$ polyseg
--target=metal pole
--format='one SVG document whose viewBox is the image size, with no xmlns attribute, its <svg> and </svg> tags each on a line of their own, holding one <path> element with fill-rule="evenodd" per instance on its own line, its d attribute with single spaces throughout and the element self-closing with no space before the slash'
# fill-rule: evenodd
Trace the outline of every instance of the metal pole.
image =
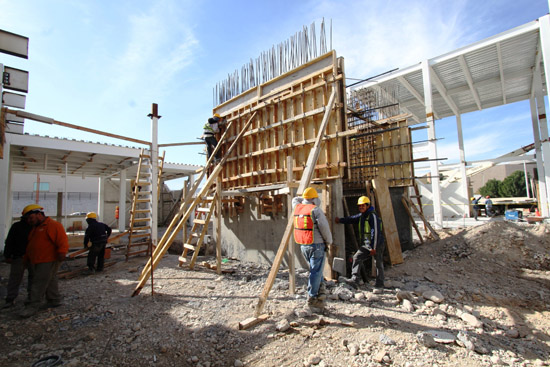
<svg viewBox="0 0 550 367">
<path fill-rule="evenodd" d="M 157 245 L 158 241 L 158 184 L 157 186 L 158 178 L 158 120 L 160 117 L 158 114 L 158 105 L 155 103 L 152 104 L 152 113 L 148 115 L 151 119 L 151 165 L 152 169 L 151 176 L 151 183 L 152 187 L 151 194 L 152 211 L 151 226 L 151 287 L 152 296 L 154 294 L 153 285 L 153 274 L 152 261 L 153 252 Z"/>
</svg>

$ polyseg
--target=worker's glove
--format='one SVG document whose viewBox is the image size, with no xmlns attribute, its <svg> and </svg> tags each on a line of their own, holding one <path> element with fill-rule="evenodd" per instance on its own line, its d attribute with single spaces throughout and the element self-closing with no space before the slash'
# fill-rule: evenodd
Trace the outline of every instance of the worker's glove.
<svg viewBox="0 0 550 367">
<path fill-rule="evenodd" d="M 339 224 L 340 223 L 340 219 L 337 217 L 335 217 L 335 223 Z"/>
<path fill-rule="evenodd" d="M 66 254 L 64 253 L 58 253 L 57 256 L 57 261 L 61 262 L 65 260 Z"/>
<path fill-rule="evenodd" d="M 376 254 L 376 249 L 372 249 L 371 248 L 370 253 L 371 256 L 375 256 Z"/>
</svg>

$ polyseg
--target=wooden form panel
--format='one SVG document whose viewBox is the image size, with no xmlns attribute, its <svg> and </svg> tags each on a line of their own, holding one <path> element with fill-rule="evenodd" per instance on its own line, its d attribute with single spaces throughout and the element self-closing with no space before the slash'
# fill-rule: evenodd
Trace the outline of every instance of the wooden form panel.
<svg viewBox="0 0 550 367">
<path fill-rule="evenodd" d="M 376 178 L 385 178 L 391 187 L 412 186 L 414 181 L 411 134 L 407 121 L 406 114 L 376 121 L 375 123 L 366 123 L 359 127 L 354 122 L 353 126 L 359 129 L 358 133 L 348 138 L 349 158 L 349 173 L 345 183 L 345 190 L 363 189 L 365 182 Z"/>
<path fill-rule="evenodd" d="M 335 52 L 332 51 L 300 67 L 269 82 L 252 89 L 216 107 L 213 113 L 219 113 L 225 120 L 227 124 L 222 124 L 222 130 L 229 122 L 234 121 L 230 128 L 229 136 L 236 136 L 241 129 L 249 112 L 258 111 L 257 115 L 235 152 L 229 157 L 223 168 L 223 189 L 249 188 L 286 182 L 287 172 L 287 156 L 292 157 L 294 179 L 299 181 L 311 149 L 317 136 L 330 95 L 335 88 L 339 90 L 344 79 Z M 313 177 L 314 180 L 327 180 L 343 177 L 346 161 L 338 133 L 342 133 L 346 127 L 343 120 L 344 96 L 337 92 L 337 99 L 325 132 L 325 137 Z M 229 138 L 222 148 L 222 154 L 232 142 L 234 138 Z"/>
</svg>

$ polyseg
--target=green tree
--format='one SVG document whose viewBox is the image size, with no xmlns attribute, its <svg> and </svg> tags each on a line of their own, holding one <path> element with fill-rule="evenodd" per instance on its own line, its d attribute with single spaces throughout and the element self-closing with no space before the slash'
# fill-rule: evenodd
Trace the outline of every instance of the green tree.
<svg viewBox="0 0 550 367">
<path fill-rule="evenodd" d="M 504 179 L 499 186 L 499 193 L 501 197 L 523 197 L 527 196 L 526 194 L 525 177 L 523 171 L 518 170 L 513 173 Z"/>
<path fill-rule="evenodd" d="M 496 179 L 489 179 L 484 186 L 479 189 L 479 191 L 482 196 L 486 196 L 488 195 L 492 197 L 500 197 L 499 192 L 499 187 L 501 183 L 501 181 Z"/>
</svg>

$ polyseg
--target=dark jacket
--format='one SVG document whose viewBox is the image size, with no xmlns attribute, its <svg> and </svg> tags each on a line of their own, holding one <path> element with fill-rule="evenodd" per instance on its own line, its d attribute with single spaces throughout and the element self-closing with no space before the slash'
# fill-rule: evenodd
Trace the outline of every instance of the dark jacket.
<svg viewBox="0 0 550 367">
<path fill-rule="evenodd" d="M 84 241 L 84 246 L 88 246 L 87 245 L 90 240 L 93 244 L 103 243 L 107 243 L 108 238 L 113 230 L 109 226 L 92 218 L 89 218 L 85 220 L 88 224 L 88 227 L 85 232 Z"/>
<path fill-rule="evenodd" d="M 339 222 L 345 224 L 359 224 L 358 228 L 359 228 L 361 246 L 369 246 L 375 249 L 377 249 L 380 244 L 384 242 L 384 239 L 382 229 L 382 222 L 375 212 L 373 207 L 369 205 L 369 207 L 365 213 L 360 213 L 347 217 L 339 218 Z M 365 221 L 367 221 L 370 228 L 370 232 L 368 236 L 365 236 L 365 231 L 360 229 L 365 228 Z"/>
<path fill-rule="evenodd" d="M 26 220 L 21 219 L 20 221 L 14 223 L 11 227 L 9 231 L 5 241 L 4 256 L 6 258 L 18 258 L 22 257 L 25 253 L 28 242 L 28 237 L 31 230 L 32 226 L 28 224 Z"/>
</svg>

